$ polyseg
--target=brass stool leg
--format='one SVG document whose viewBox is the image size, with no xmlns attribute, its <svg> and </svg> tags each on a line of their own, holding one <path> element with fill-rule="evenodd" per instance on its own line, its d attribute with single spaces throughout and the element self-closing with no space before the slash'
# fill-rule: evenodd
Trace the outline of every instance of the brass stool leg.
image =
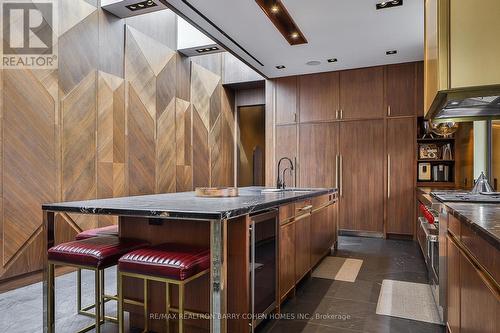
<svg viewBox="0 0 500 333">
<path fill-rule="evenodd" d="M 82 280 L 82 272 L 80 268 L 78 268 L 77 271 L 77 311 L 79 314 L 82 310 L 82 284 L 81 286 Z"/>
<path fill-rule="evenodd" d="M 144 332 L 148 332 L 149 331 L 148 326 L 148 321 L 149 323 L 148 316 L 148 310 L 149 312 L 148 305 L 148 281 L 145 277 L 143 280 L 144 286 L 143 285 L 144 291 L 144 322 Z"/>
<path fill-rule="evenodd" d="M 54 277 L 55 265 L 50 263 L 48 265 L 48 289 L 47 300 L 48 304 L 47 311 L 47 319 L 48 333 L 55 333 L 55 275 Z"/>
<path fill-rule="evenodd" d="M 184 284 L 180 282 L 179 287 L 179 329 L 179 333 L 183 333 L 184 327 L 184 322 L 183 324 L 184 318 Z"/>
<path fill-rule="evenodd" d="M 118 271 L 117 275 L 118 287 L 118 317 L 119 333 L 124 333 L 124 322 L 123 301 L 122 280 L 122 273 Z"/>
<path fill-rule="evenodd" d="M 166 332 L 169 333 L 170 331 L 170 317 L 169 319 L 170 313 L 170 290 L 169 292 L 170 286 L 168 282 L 167 281 L 165 286 L 166 288 Z"/>
<path fill-rule="evenodd" d="M 101 269 L 100 272 L 99 276 L 100 278 L 100 286 L 101 284 L 100 293 L 101 311 L 102 321 L 103 323 L 106 319 L 105 310 L 105 303 L 104 299 L 105 291 L 105 281 L 104 269 Z"/>
<path fill-rule="evenodd" d="M 100 302 L 101 298 L 101 293 L 100 274 L 100 270 L 96 268 L 95 273 L 95 333 L 100 333 L 101 313 L 101 306 Z"/>
</svg>

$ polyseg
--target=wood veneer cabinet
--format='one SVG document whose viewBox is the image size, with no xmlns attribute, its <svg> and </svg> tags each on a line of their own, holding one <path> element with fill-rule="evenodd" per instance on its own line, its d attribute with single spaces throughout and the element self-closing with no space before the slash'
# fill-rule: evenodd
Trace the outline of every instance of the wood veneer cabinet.
<svg viewBox="0 0 500 333">
<path fill-rule="evenodd" d="M 451 333 L 458 333 L 460 330 L 460 255 L 461 257 L 460 251 L 456 244 L 448 237 L 447 240 L 447 284 L 447 325 Z"/>
<path fill-rule="evenodd" d="M 311 254 L 310 258 L 311 266 L 315 266 L 321 259 L 329 248 L 334 242 L 332 240 L 332 236 L 334 233 L 333 219 L 331 215 L 331 211 L 328 207 L 324 207 L 316 211 L 312 212 L 311 219 L 314 223 L 311 223 L 311 248 L 310 250 Z"/>
<path fill-rule="evenodd" d="M 388 117 L 405 116 L 413 116 L 417 113 L 415 112 L 416 84 L 416 63 L 404 63 L 402 64 L 398 64 L 386 66 L 386 90 L 386 111 Z"/>
<path fill-rule="evenodd" d="M 414 117 L 408 118 L 387 119 L 387 170 L 387 204 L 386 233 L 412 235 L 414 227 L 413 223 L 415 218 L 415 176 L 416 122 Z"/>
<path fill-rule="evenodd" d="M 385 192 L 384 187 L 384 166 L 385 162 L 384 147 L 384 120 L 365 120 L 359 121 L 341 122 L 340 127 L 340 136 L 339 153 L 341 157 L 339 182 L 340 200 L 339 212 L 340 216 L 339 223 L 339 228 L 348 231 L 366 232 L 383 234 Z"/>
<path fill-rule="evenodd" d="M 283 157 L 287 157 L 291 159 L 294 163 L 295 171 L 291 174 L 288 172 L 285 173 L 285 181 L 287 186 L 295 186 L 296 175 L 297 171 L 295 162 L 297 155 L 297 125 L 283 125 L 276 127 L 276 146 L 275 150 L 276 158 L 276 164 Z M 286 167 L 290 167 L 287 162 Z M 282 172 L 285 167 L 283 166 L 281 172 Z"/>
<path fill-rule="evenodd" d="M 338 151 L 338 133 L 339 123 L 326 123 L 304 124 L 299 124 L 299 159 L 300 163 L 299 168 L 300 187 L 318 187 L 320 188 L 337 186 L 337 171 L 336 158 Z"/>
<path fill-rule="evenodd" d="M 293 76 L 289 77 L 280 78 L 276 80 L 276 124 L 286 124 L 295 123 L 297 120 L 297 77 Z"/>
<path fill-rule="evenodd" d="M 460 273 L 460 327 L 458 331 L 461 333 L 474 333 L 478 332 L 485 333 L 495 333 L 500 332 L 500 296 L 492 291 L 485 281 L 483 275 L 484 273 L 480 272 L 462 252 L 460 255 L 460 263 L 459 267 Z"/>
<path fill-rule="evenodd" d="M 300 122 L 321 121 L 336 120 L 338 115 L 339 105 L 339 72 L 329 72 L 327 73 L 304 75 L 299 77 L 299 94 L 300 116 Z"/>
<path fill-rule="evenodd" d="M 311 268 L 311 217 L 309 214 L 295 219 L 295 280 L 296 282 L 300 281 Z"/>
<path fill-rule="evenodd" d="M 279 284 L 280 300 L 294 287 L 295 283 L 295 223 L 292 222 L 280 227 L 279 240 Z"/>
<path fill-rule="evenodd" d="M 350 70 L 340 72 L 340 119 L 354 119 L 381 118 L 385 116 L 384 107 L 384 67 L 381 66 Z"/>
</svg>

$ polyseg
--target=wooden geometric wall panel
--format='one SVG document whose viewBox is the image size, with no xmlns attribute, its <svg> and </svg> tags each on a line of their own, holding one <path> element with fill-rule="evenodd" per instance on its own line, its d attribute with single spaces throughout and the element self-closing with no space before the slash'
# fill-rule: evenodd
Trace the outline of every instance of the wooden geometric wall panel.
<svg viewBox="0 0 500 333">
<path fill-rule="evenodd" d="M 206 129 L 210 129 L 210 123 L 214 123 L 215 121 L 210 122 L 210 115 L 211 97 L 220 82 L 221 77 L 211 72 L 198 64 L 192 63 L 191 76 L 191 102 L 196 109 Z"/>
<path fill-rule="evenodd" d="M 125 195 L 124 186 L 124 160 L 125 138 L 125 115 L 124 92 L 124 79 L 104 72 L 99 72 L 98 97 L 97 151 L 97 198 L 107 198 Z"/>
<path fill-rule="evenodd" d="M 176 142 L 177 150 L 176 157 L 178 166 L 191 165 L 191 113 L 190 104 L 188 101 L 178 98 L 176 100 L 176 117 L 175 121 L 176 125 Z"/>
<path fill-rule="evenodd" d="M 169 104 L 173 101 L 175 107 L 176 87 L 176 57 L 171 57 L 170 61 L 166 64 L 162 71 L 157 75 L 156 84 L 156 89 L 157 93 L 156 97 L 157 107 L 157 120 L 161 117 L 162 113 Z M 175 127 L 174 123 L 171 124 Z"/>
<path fill-rule="evenodd" d="M 42 217 L 40 206 L 41 202 L 53 202 L 56 198 L 55 130 L 55 104 L 53 99 L 30 71 L 16 70 L 3 70 L 3 77 L 3 156 L 3 240 L 4 252 L 3 261 L 4 265 L 27 243 L 41 225 Z"/>
<path fill-rule="evenodd" d="M 224 156 L 222 151 L 223 147 L 223 143 L 222 128 L 223 117 L 218 117 L 218 118 L 214 125 L 209 134 L 210 161 L 210 165 L 211 179 L 210 186 L 223 186 L 224 181 L 223 172 L 224 174 L 223 165 L 224 167 L 223 158 Z"/>
<path fill-rule="evenodd" d="M 61 101 L 62 124 L 62 136 L 61 140 L 62 148 L 62 193 L 64 201 L 92 199 L 96 198 L 96 118 L 97 114 L 96 95 L 97 82 L 96 81 L 96 72 L 92 72 L 69 94 Z"/>
<path fill-rule="evenodd" d="M 129 195 L 151 194 L 155 192 L 155 162 L 156 158 L 155 151 L 155 122 L 144 105 L 132 86 L 129 86 L 128 111 L 128 161 L 129 165 L 128 167 Z"/>
<path fill-rule="evenodd" d="M 198 113 L 195 106 L 193 104 L 192 121 L 192 130 L 193 168 L 193 187 L 204 187 L 210 185 L 210 153 L 208 143 L 208 131 Z"/>
<path fill-rule="evenodd" d="M 171 192 L 175 192 L 176 188 L 176 144 L 175 140 L 176 134 L 175 130 L 176 106 L 176 99 L 172 98 L 171 102 L 165 109 L 159 117 L 157 125 L 157 177 L 158 185 L 157 192 L 162 193 Z"/>
<path fill-rule="evenodd" d="M 99 16 L 96 10 L 59 37 L 59 56 L 58 60 L 59 68 L 59 86 L 64 95 L 69 93 L 85 78 L 92 72 L 96 71 L 98 63 L 98 51 L 96 47 L 98 44 L 98 20 Z M 69 17 L 63 16 L 60 21 L 64 22 Z"/>
<path fill-rule="evenodd" d="M 59 17 L 59 37 L 65 33 L 78 24 L 95 11 L 97 10 L 96 6 L 90 3 L 83 0 L 59 0 L 59 11 L 61 15 Z"/>
</svg>

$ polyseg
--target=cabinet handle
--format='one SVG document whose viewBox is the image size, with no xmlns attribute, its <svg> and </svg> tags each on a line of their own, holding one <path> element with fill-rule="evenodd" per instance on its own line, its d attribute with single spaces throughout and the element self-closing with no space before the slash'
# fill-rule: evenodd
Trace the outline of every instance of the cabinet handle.
<svg viewBox="0 0 500 333">
<path fill-rule="evenodd" d="M 339 162 L 340 166 L 339 171 L 339 180 L 340 196 L 342 199 L 343 195 L 343 159 L 342 155 L 340 155 Z"/>
<path fill-rule="evenodd" d="M 391 107 L 389 104 L 387 110 L 387 115 L 390 116 L 391 116 Z"/>
<path fill-rule="evenodd" d="M 297 122 L 297 114 L 298 113 L 294 112 L 294 122 Z"/>
<path fill-rule="evenodd" d="M 340 109 L 340 119 L 343 119 L 343 109 Z"/>
<path fill-rule="evenodd" d="M 387 161 L 388 165 L 387 170 L 387 198 L 389 199 L 391 195 L 391 185 L 390 181 L 391 167 L 391 156 L 389 153 L 387 156 Z"/>
<path fill-rule="evenodd" d="M 334 118 L 338 120 L 339 118 L 339 111 L 340 110 L 336 109 L 335 114 L 336 117 Z"/>
<path fill-rule="evenodd" d="M 299 209 L 299 211 L 307 211 L 313 208 L 313 205 L 308 205 L 306 206 L 305 206 Z"/>
<path fill-rule="evenodd" d="M 339 187 L 339 156 L 337 153 L 336 158 L 335 175 L 335 186 L 338 187 Z"/>
</svg>

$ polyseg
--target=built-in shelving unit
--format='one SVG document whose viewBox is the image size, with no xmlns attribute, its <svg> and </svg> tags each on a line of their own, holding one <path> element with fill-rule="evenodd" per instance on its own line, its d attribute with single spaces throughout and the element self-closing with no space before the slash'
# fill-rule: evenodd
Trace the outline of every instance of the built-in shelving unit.
<svg viewBox="0 0 500 333">
<path fill-rule="evenodd" d="M 444 137 L 433 134 L 425 133 L 424 126 L 424 118 L 418 118 L 417 147 L 416 155 L 417 157 L 417 186 L 446 187 L 454 185 L 455 181 L 455 137 Z M 433 152 L 435 157 L 424 157 L 421 153 L 421 148 L 425 149 L 426 146 Z M 449 149 L 451 153 L 451 158 L 448 156 L 444 157 L 444 151 Z M 427 136 L 424 138 L 424 133 Z"/>
</svg>

